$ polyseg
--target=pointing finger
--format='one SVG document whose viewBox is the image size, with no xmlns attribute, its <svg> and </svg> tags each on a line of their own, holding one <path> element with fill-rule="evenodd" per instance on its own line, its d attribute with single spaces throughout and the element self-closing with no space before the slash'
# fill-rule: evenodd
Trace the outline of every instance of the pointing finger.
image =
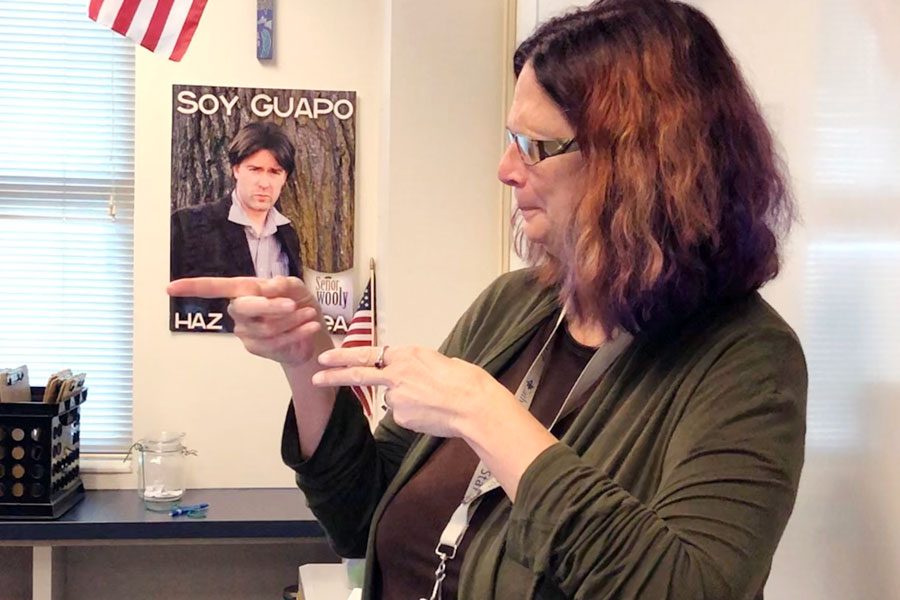
<svg viewBox="0 0 900 600">
<path fill-rule="evenodd" d="M 347 368 L 326 369 L 317 372 L 312 378 L 312 383 L 317 386 L 322 387 L 355 386 L 361 386 L 382 385 L 390 387 L 393 383 L 384 370 L 371 367 L 351 367 Z"/>
<path fill-rule="evenodd" d="M 242 296 L 263 296 L 260 284 L 266 280 L 253 277 L 198 277 L 175 280 L 167 286 L 167 293 L 173 297 L 227 298 L 236 298 Z"/>
<path fill-rule="evenodd" d="M 373 367 L 377 360 L 381 351 L 381 347 L 375 346 L 360 346 L 362 347 L 338 348 L 326 351 L 319 355 L 319 364 L 329 367 L 356 366 Z M 387 366 L 387 351 L 382 359 L 382 364 Z"/>
</svg>

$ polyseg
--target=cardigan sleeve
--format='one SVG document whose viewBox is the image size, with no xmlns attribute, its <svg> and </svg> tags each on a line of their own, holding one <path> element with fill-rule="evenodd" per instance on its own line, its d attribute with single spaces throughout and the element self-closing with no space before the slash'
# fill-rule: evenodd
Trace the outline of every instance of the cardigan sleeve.
<svg viewBox="0 0 900 600">
<path fill-rule="evenodd" d="M 527 469 L 520 482 L 506 537 L 508 556 L 532 571 L 537 589 L 553 590 L 567 598 L 634 600 L 752 600 L 767 575 L 774 552 L 793 507 L 803 460 L 805 428 L 806 368 L 800 344 L 792 334 L 773 330 L 739 340 L 720 356 L 690 394 L 685 409 L 666 447 L 660 485 L 651 500 L 642 502 L 561 442 L 544 451 Z"/>
<path fill-rule="evenodd" d="M 358 401 L 349 388 L 341 388 L 322 438 L 314 454 L 305 460 L 301 457 L 295 410 L 292 404 L 288 407 L 282 438 L 282 457 L 285 463 L 296 472 L 296 483 L 303 491 L 310 508 L 324 528 L 332 546 L 339 555 L 352 558 L 364 556 L 370 523 L 376 507 L 382 495 L 398 469 L 416 434 L 397 425 L 388 413 L 379 425 L 373 437 Z"/>
</svg>

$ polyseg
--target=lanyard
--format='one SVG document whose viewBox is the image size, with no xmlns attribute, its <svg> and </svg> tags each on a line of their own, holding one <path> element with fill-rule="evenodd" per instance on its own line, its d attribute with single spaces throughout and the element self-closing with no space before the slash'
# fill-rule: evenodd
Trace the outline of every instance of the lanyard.
<svg viewBox="0 0 900 600">
<path fill-rule="evenodd" d="M 453 559 L 469 525 L 471 517 L 479 500 L 487 493 L 499 487 L 499 483 L 483 462 L 479 461 L 461 502 L 455 510 L 441 535 L 435 552 L 440 561 L 435 573 L 435 583 L 429 598 L 419 600 L 441 600 L 441 592 L 448 561 Z M 560 418 L 566 414 L 565 410 L 570 401 L 575 401 L 592 385 L 598 381 L 617 357 L 623 352 L 633 337 L 623 331 L 616 338 L 605 343 L 596 351 L 576 381 L 557 413 L 548 429 L 552 430 Z M 550 335 L 520 384 L 515 395 L 517 400 L 526 408 L 530 408 L 543 374 L 547 359 L 547 352 L 563 321 L 565 315 L 563 310 Z"/>
</svg>

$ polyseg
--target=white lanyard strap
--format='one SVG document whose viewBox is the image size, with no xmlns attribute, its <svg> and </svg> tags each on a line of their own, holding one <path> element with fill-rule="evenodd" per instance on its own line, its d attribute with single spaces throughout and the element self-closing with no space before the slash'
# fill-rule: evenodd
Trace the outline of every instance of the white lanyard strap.
<svg viewBox="0 0 900 600">
<path fill-rule="evenodd" d="M 487 493 L 499 487 L 499 483 L 483 462 L 479 461 L 462 500 L 451 516 L 434 551 L 441 561 L 435 573 L 435 584 L 429 600 L 440 600 L 443 580 L 446 576 L 446 563 L 454 558 L 460 543 L 468 528 L 471 517 L 478 500 Z M 599 380 L 613 362 L 624 350 L 632 340 L 632 336 L 624 332 L 598 348 L 576 381 L 557 413 L 548 429 L 552 430 L 560 418 L 567 414 L 565 410 L 570 401 L 576 401 L 588 388 Z M 565 316 L 563 311 L 550 335 L 520 384 L 515 395 L 518 400 L 526 409 L 530 409 L 543 373 L 547 358 L 547 351 Z"/>
</svg>

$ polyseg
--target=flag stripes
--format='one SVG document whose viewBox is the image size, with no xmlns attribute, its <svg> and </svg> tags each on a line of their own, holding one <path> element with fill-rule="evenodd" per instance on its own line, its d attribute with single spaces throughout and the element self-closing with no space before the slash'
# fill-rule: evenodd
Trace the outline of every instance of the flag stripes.
<svg viewBox="0 0 900 600">
<path fill-rule="evenodd" d="M 91 19 L 135 41 L 147 49 L 166 56 L 171 60 L 178 61 L 183 57 L 195 32 L 207 0 L 91 0 L 88 9 L 88 14 Z"/>
</svg>

